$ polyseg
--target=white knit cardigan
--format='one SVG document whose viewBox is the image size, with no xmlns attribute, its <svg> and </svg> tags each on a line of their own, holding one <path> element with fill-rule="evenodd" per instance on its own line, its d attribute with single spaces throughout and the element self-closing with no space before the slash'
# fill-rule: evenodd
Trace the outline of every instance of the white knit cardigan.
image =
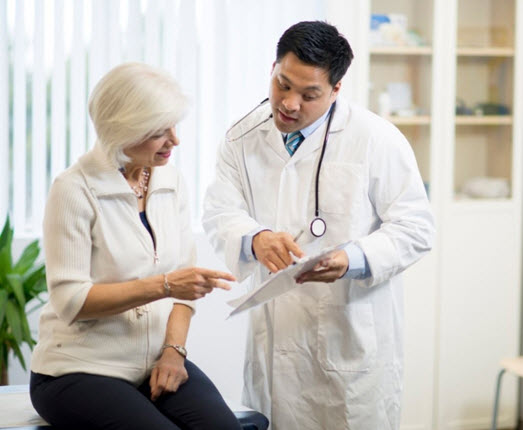
<svg viewBox="0 0 523 430">
<path fill-rule="evenodd" d="M 175 299 L 165 298 L 110 317 L 73 322 L 94 283 L 107 283 L 127 281 L 163 273 L 195 263 L 195 247 L 190 226 L 188 203 L 181 175 L 173 166 L 156 167 L 151 173 L 146 204 L 146 213 L 156 241 L 156 251 L 150 235 L 140 220 L 136 198 L 124 177 L 108 160 L 101 146 L 98 144 L 74 165 L 61 174 L 52 185 L 47 202 L 44 220 L 44 243 L 49 294 L 49 302 L 44 306 L 40 319 L 38 343 L 33 353 L 31 371 L 54 376 L 75 372 L 83 372 L 117 377 L 138 384 L 148 376 L 163 344 L 168 319 Z M 181 302 L 193 307 L 193 302 Z"/>
</svg>

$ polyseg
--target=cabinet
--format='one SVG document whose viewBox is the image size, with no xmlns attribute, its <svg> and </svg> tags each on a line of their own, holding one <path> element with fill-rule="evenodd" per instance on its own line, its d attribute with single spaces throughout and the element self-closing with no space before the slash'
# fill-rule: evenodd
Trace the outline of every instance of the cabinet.
<svg viewBox="0 0 523 430">
<path fill-rule="evenodd" d="M 432 60 L 432 0 L 423 1 L 397 0 L 392 7 L 391 2 L 384 0 L 374 0 L 371 7 L 371 23 L 369 79 L 370 83 L 369 108 L 375 112 L 385 116 L 398 127 L 412 144 L 427 191 L 430 186 L 430 147 Z M 383 97 L 389 105 L 384 109 Z"/>
<path fill-rule="evenodd" d="M 513 149 L 512 140 L 514 100 L 515 18 L 516 0 L 459 0 L 457 16 L 456 81 L 456 96 L 454 190 L 456 198 L 471 196 L 487 198 L 509 198 L 511 194 Z"/>
<path fill-rule="evenodd" d="M 338 7 L 331 6 L 331 19 L 348 37 L 355 51 L 350 97 L 385 116 L 405 134 L 413 148 L 437 220 L 437 239 L 434 251 L 404 273 L 405 319 L 405 363 L 401 430 L 477 430 L 490 428 L 495 379 L 500 358 L 519 355 L 521 306 L 522 190 L 523 88 L 517 77 L 523 74 L 523 0 L 332 0 Z M 517 380 L 505 377 L 498 428 L 515 428 L 517 419 Z M 376 34 L 376 25 L 385 21 L 385 34 Z M 401 108 L 392 109 L 396 104 L 398 93 Z M 365 95 L 358 88 L 366 88 Z"/>
<path fill-rule="evenodd" d="M 436 410 L 438 429 L 488 428 L 492 409 L 494 381 L 500 358 L 519 355 L 521 268 L 521 201 L 522 187 L 521 126 L 523 119 L 519 102 L 522 97 L 522 88 L 515 78 L 521 71 L 521 54 L 522 2 L 518 0 L 456 0 L 451 11 L 455 25 L 452 35 L 444 40 L 450 54 L 447 66 L 449 91 L 446 101 L 458 101 L 442 156 L 452 168 L 443 173 L 445 186 L 441 196 L 440 226 L 441 244 L 438 316 L 437 360 L 438 406 Z M 515 378 L 508 378 L 503 388 L 502 411 L 499 421 L 499 428 L 515 428 L 517 416 L 517 388 Z"/>
</svg>

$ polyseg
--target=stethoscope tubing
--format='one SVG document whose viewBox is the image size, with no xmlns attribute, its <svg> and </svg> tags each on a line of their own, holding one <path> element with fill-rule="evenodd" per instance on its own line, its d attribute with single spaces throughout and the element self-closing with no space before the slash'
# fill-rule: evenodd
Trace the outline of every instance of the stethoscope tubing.
<svg viewBox="0 0 523 430">
<path fill-rule="evenodd" d="M 234 138 L 228 138 L 227 136 L 231 130 L 232 130 L 240 123 L 252 113 L 260 107 L 269 101 L 269 98 L 265 98 L 265 99 L 232 125 L 227 131 L 225 135 L 227 140 L 230 142 L 234 142 L 240 139 L 252 131 L 268 121 L 273 117 L 272 113 L 265 119 L 255 125 L 240 135 Z"/>
<path fill-rule="evenodd" d="M 319 217 L 319 179 L 324 156 L 329 136 L 332 119 L 333 118 L 336 106 L 336 102 L 335 100 L 330 109 L 329 116 L 326 127 L 324 138 L 316 172 L 315 181 L 315 216 L 310 225 L 311 234 L 316 237 L 320 237 L 324 235 L 327 227 L 325 221 Z M 226 132 L 226 139 L 230 142 L 237 141 L 252 131 L 268 121 L 273 117 L 272 113 L 265 119 L 255 125 L 240 135 L 234 138 L 228 138 L 227 136 L 231 130 L 261 106 L 268 102 L 269 98 L 266 98 L 245 115 L 233 124 Z M 321 231 L 319 232 L 315 231 L 315 225 L 321 225 Z"/>
<path fill-rule="evenodd" d="M 334 113 L 336 106 L 336 102 L 334 102 L 331 109 L 328 120 L 325 133 L 324 139 L 316 173 L 315 184 L 315 217 L 319 217 L 319 180 L 321 168 L 326 148 L 328 140 L 330 129 L 331 123 Z"/>
</svg>

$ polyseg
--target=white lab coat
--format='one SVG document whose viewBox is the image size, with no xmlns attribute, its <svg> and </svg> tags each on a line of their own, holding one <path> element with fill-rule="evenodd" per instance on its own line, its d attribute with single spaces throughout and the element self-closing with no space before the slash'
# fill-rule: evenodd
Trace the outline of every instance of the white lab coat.
<svg viewBox="0 0 523 430">
<path fill-rule="evenodd" d="M 252 283 L 257 284 L 269 276 L 260 263 L 241 259 L 242 237 L 259 226 L 296 235 L 301 229 L 305 230 L 298 243 L 303 247 L 314 245 L 318 249 L 352 240 L 364 250 L 372 275 L 364 280 L 340 280 L 332 284 L 308 283 L 266 304 L 251 311 L 244 369 L 243 403 L 268 415 L 273 430 L 339 430 L 399 430 L 402 383 L 402 327 L 403 305 L 400 273 L 431 249 L 434 232 L 433 218 L 411 146 L 393 125 L 364 109 L 350 105 L 339 96 L 320 176 L 319 209 L 327 224 L 326 234 L 321 238 L 313 238 L 308 227 L 314 216 L 314 178 L 326 127 L 326 122 L 303 142 L 292 158 L 285 150 L 281 134 L 270 120 L 236 142 L 224 142 L 219 149 L 215 181 L 208 189 L 203 220 L 204 227 L 216 251 L 223 256 L 229 269 L 242 280 L 253 274 Z M 267 106 L 259 109 L 239 124 L 231 134 L 237 136 L 269 116 L 271 109 Z"/>
</svg>

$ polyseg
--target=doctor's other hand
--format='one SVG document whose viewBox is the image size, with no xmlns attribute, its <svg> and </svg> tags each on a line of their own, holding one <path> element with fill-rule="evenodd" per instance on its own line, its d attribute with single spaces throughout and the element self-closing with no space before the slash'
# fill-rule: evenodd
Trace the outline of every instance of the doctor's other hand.
<svg viewBox="0 0 523 430">
<path fill-rule="evenodd" d="M 349 266 L 349 262 L 347 254 L 343 249 L 338 251 L 334 251 L 315 265 L 313 269 L 300 275 L 296 280 L 297 284 L 302 284 L 306 282 L 322 282 L 331 283 L 342 277 L 347 271 Z"/>
<path fill-rule="evenodd" d="M 289 233 L 279 232 L 273 232 L 270 230 L 264 230 L 253 236 L 252 246 L 253 252 L 257 260 L 269 269 L 270 272 L 274 273 L 286 268 L 294 262 L 289 252 L 300 258 L 304 257 L 304 253 L 296 243 L 293 238 Z"/>
<path fill-rule="evenodd" d="M 166 274 L 164 280 L 164 287 L 169 296 L 182 300 L 195 300 L 203 297 L 215 288 L 230 290 L 231 286 L 226 281 L 234 282 L 236 279 L 232 274 L 224 272 L 198 267 L 190 267 L 176 270 Z"/>
</svg>

